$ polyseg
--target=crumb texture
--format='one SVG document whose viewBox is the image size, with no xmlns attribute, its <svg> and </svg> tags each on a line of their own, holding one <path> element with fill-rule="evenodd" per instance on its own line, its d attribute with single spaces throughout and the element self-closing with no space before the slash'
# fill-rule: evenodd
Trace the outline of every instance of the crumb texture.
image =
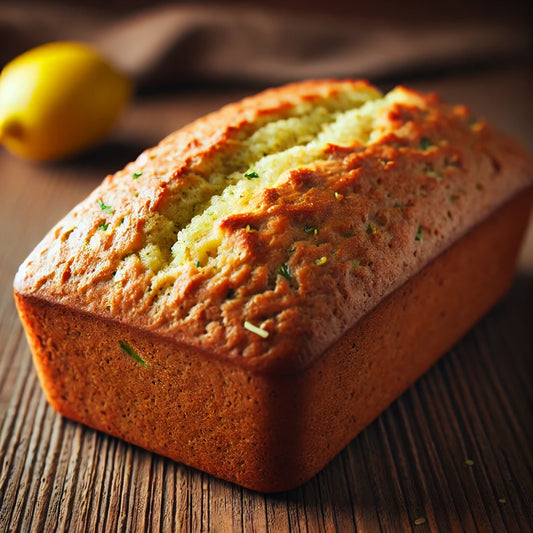
<svg viewBox="0 0 533 533">
<path fill-rule="evenodd" d="M 527 158 L 517 146 L 463 106 L 444 105 L 436 95 L 422 95 L 399 86 L 386 95 L 364 82 L 321 81 L 300 83 L 268 91 L 226 107 L 167 137 L 116 174 L 110 176 L 47 235 L 18 271 L 15 291 L 157 333 L 218 357 L 259 369 L 289 369 L 307 366 L 369 310 L 506 201 L 533 182 Z"/>
</svg>

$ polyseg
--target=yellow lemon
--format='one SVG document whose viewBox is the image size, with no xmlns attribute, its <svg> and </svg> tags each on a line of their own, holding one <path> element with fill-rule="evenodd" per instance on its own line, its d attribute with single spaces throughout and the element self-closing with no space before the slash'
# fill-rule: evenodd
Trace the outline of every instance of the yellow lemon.
<svg viewBox="0 0 533 533">
<path fill-rule="evenodd" d="M 43 45 L 24 53 L 6 65 L 0 75 L 0 141 L 13 153 L 28 159 L 42 161 L 67 157 L 101 141 L 107 135 L 130 98 L 131 84 L 127 77 L 116 71 L 96 50 L 84 44 L 75 42 L 56 42 Z"/>
</svg>

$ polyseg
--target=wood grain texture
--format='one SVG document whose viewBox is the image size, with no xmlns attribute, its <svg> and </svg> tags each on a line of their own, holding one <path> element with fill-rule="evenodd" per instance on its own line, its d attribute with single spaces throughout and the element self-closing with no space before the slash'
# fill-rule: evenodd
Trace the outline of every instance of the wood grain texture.
<svg viewBox="0 0 533 533">
<path fill-rule="evenodd" d="M 139 149 L 152 143 L 169 130 L 221 104 L 221 99 L 206 94 L 140 102 L 133 109 L 111 145 L 87 157 L 57 165 L 37 166 L 25 164 L 0 151 L 0 172 L 2 176 L 0 277 L 0 531 L 95 531 L 330 532 L 531 531 L 533 520 L 532 406 L 533 402 L 533 279 L 529 265 L 522 269 L 508 295 L 444 357 L 310 482 L 293 491 L 265 496 L 222 481 L 59 417 L 47 404 L 40 389 L 12 299 L 11 284 L 17 266 L 46 230 L 99 182 L 102 176 L 135 156 Z M 458 86 L 448 86 L 450 91 L 460 93 Z M 141 127 L 150 116 L 150 128 Z"/>
</svg>

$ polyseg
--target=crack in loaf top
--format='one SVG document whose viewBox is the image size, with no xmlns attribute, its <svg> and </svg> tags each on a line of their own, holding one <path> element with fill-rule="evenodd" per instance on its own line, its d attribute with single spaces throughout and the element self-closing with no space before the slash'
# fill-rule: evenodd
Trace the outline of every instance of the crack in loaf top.
<svg viewBox="0 0 533 533">
<path fill-rule="evenodd" d="M 399 87 L 384 96 L 366 82 L 311 81 L 270 90 L 217 111 L 166 138 L 116 174 L 110 176 L 48 234 L 19 270 L 14 288 L 20 292 L 145 329 L 212 355 L 260 370 L 288 370 L 307 366 L 373 306 L 532 180 L 524 153 L 512 142 L 461 106 L 446 106 L 434 95 L 422 95 Z"/>
</svg>

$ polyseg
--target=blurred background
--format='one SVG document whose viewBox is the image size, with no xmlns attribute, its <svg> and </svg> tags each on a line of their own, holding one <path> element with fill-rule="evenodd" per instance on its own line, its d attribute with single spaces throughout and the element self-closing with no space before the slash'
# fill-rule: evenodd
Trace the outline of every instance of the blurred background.
<svg viewBox="0 0 533 533">
<path fill-rule="evenodd" d="M 73 39 L 93 42 L 136 77 L 139 91 L 171 90 L 193 84 L 273 84 L 306 77 L 372 77 L 375 82 L 387 82 L 468 69 L 493 68 L 527 60 L 531 50 L 531 2 L 468 1 L 424 2 L 409 0 L 398 2 L 383 0 L 368 2 L 342 0 L 333 2 L 294 0 L 210 2 L 152 2 L 145 0 L 124 0 L 68 2 L 67 1 L 4 1 L 0 13 L 1 46 L 0 59 L 1 65 L 30 47 L 54 40 Z"/>
</svg>

